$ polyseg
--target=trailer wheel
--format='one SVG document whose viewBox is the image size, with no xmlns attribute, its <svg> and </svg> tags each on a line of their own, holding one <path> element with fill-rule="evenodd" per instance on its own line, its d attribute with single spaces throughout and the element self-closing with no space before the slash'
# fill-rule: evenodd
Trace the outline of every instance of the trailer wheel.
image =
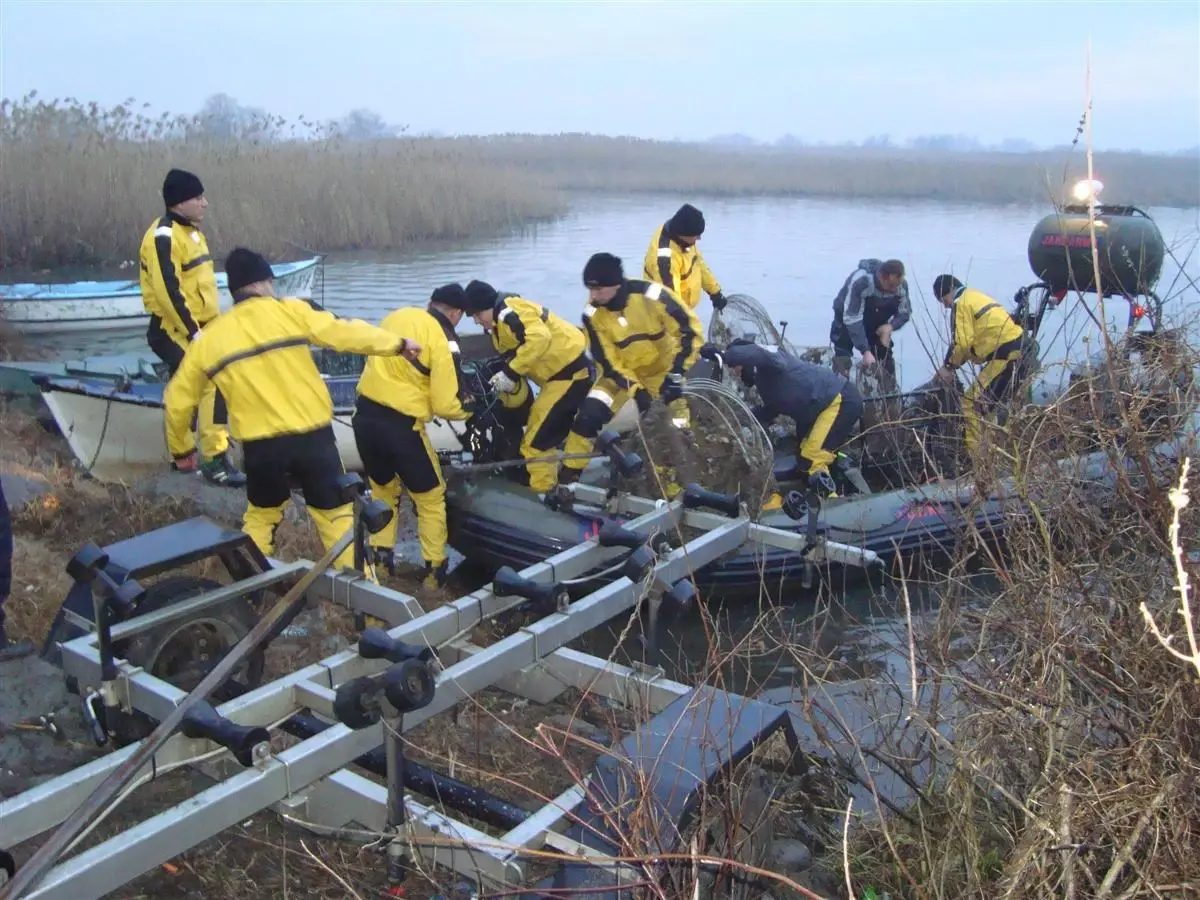
<svg viewBox="0 0 1200 900">
<path fill-rule="evenodd" d="M 134 636 L 113 649 L 132 664 L 184 691 L 192 691 L 208 673 L 257 624 L 258 616 L 246 599 L 237 597 L 207 608 L 188 617 L 169 622 Z M 149 586 L 135 617 L 167 608 L 176 603 L 221 587 L 221 583 L 211 579 L 188 576 L 171 576 Z M 158 722 L 139 712 L 122 716 L 112 729 L 114 741 L 119 747 L 140 740 L 152 732 Z M 265 663 L 265 651 L 260 646 L 230 677 L 251 690 L 261 684 Z"/>
</svg>

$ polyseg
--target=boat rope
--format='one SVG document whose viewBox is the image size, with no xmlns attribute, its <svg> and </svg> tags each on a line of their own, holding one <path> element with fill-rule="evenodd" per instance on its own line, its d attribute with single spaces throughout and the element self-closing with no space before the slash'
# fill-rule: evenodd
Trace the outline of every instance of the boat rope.
<svg viewBox="0 0 1200 900">
<path fill-rule="evenodd" d="M 105 407 L 105 412 L 101 431 L 97 440 L 97 444 L 95 452 L 89 462 L 85 467 L 84 471 L 89 474 L 99 458 L 103 446 L 103 442 L 106 436 L 107 430 L 114 401 L 113 396 L 116 392 L 115 388 L 108 397 Z"/>
</svg>

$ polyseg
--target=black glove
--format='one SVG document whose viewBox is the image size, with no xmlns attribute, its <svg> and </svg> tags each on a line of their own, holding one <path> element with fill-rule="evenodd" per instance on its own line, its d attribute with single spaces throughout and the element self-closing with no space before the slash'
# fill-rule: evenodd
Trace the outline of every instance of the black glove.
<svg viewBox="0 0 1200 900">
<path fill-rule="evenodd" d="M 660 396 L 663 403 L 668 404 L 683 397 L 684 379 L 682 375 L 678 373 L 671 373 L 665 379 L 662 387 Z"/>
<path fill-rule="evenodd" d="M 649 392 L 644 388 L 638 388 L 634 395 L 635 402 L 640 415 L 645 415 L 649 410 L 652 404 L 653 399 Z"/>
<path fill-rule="evenodd" d="M 765 428 L 770 425 L 773 420 L 764 404 L 752 407 L 750 411 L 754 418 Z"/>
<path fill-rule="evenodd" d="M 703 358 L 720 362 L 720 352 L 716 345 L 711 343 L 707 343 L 702 346 L 699 355 Z"/>
<path fill-rule="evenodd" d="M 711 300 L 714 310 L 718 312 L 722 311 L 728 304 L 727 298 L 719 291 L 711 296 Z"/>
</svg>

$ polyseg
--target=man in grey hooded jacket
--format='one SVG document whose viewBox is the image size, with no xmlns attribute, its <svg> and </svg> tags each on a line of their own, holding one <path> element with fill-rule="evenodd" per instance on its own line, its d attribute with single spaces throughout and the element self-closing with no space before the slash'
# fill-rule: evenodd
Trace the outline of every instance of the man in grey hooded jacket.
<svg viewBox="0 0 1200 900">
<path fill-rule="evenodd" d="M 862 259 L 853 273 L 847 278 L 833 303 L 834 315 L 830 335 L 834 350 L 833 368 L 841 374 L 849 376 L 854 349 L 861 353 L 863 365 L 869 370 L 878 363 L 884 375 L 886 390 L 896 390 L 895 360 L 893 354 L 893 334 L 903 328 L 911 317 L 911 306 L 903 263 L 897 260 Z"/>
</svg>

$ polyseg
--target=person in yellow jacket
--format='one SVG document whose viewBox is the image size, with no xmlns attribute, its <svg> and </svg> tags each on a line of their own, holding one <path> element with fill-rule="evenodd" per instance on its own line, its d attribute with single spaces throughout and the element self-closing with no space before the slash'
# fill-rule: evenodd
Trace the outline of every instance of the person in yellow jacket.
<svg viewBox="0 0 1200 900">
<path fill-rule="evenodd" d="M 405 359 L 380 356 L 368 360 L 358 384 L 356 409 L 352 422 L 357 447 L 374 496 L 396 507 L 403 490 L 411 496 L 417 515 L 418 535 L 425 567 L 425 587 L 437 589 L 444 586 L 447 578 L 447 518 L 444 481 L 439 461 L 425 428 L 432 418 L 463 421 L 472 414 L 463 404 L 460 376 L 460 349 L 455 328 L 463 316 L 463 287 L 455 282 L 433 290 L 427 308 L 403 307 L 385 316 L 380 328 L 397 335 L 411 335 L 423 347 L 419 356 Z M 394 570 L 392 558 L 396 536 L 396 518 L 385 529 L 370 538 L 375 560 Z"/>
<path fill-rule="evenodd" d="M 150 316 L 146 342 L 174 375 L 190 342 L 219 314 L 218 290 L 210 250 L 201 228 L 208 203 L 201 180 L 190 172 L 171 168 L 164 180 L 161 193 L 167 210 L 144 233 L 139 252 L 140 269 L 139 278 L 144 307 Z M 201 400 L 198 417 L 202 474 L 212 483 L 233 487 L 243 487 L 246 478 L 228 462 L 227 410 L 219 392 L 210 384 Z"/>
<path fill-rule="evenodd" d="M 465 289 L 465 311 L 490 334 L 493 347 L 506 359 L 505 366 L 491 378 L 491 385 L 501 394 L 518 396 L 530 390 L 529 381 L 540 389 L 528 413 L 520 453 L 526 459 L 550 455 L 565 441 L 565 454 L 589 453 L 594 442 L 580 433 L 574 421 L 593 383 L 593 370 L 587 355 L 587 342 L 582 330 L 536 303 L 512 293 L 502 294 L 486 282 L 474 280 Z M 578 479 L 583 466 L 567 467 L 560 478 L 558 462 L 529 463 L 527 470 L 530 488 L 544 498 L 559 483 L 566 485 Z"/>
<path fill-rule="evenodd" d="M 672 217 L 655 231 L 645 258 L 643 275 L 647 281 L 661 283 L 675 293 L 678 298 L 691 309 L 696 309 L 700 303 L 702 289 L 709 294 L 715 311 L 720 312 L 728 304 L 721 288 L 696 245 L 706 228 L 702 212 L 690 204 L 684 204 Z"/>
<path fill-rule="evenodd" d="M 597 253 L 590 258 L 583 271 L 583 281 L 589 292 L 589 302 L 583 312 L 584 331 L 597 369 L 597 378 L 580 409 L 574 426 L 582 436 L 592 441 L 631 396 L 643 416 L 656 398 L 669 407 L 675 427 L 690 428 L 690 415 L 683 393 L 685 372 L 697 361 L 702 342 L 700 323 L 694 312 L 660 283 L 625 279 L 622 261 L 610 253 Z M 587 461 L 566 461 L 563 466 L 585 467 Z"/>
<path fill-rule="evenodd" d="M 953 275 L 943 274 L 934 279 L 933 292 L 943 306 L 951 311 L 951 339 L 944 363 L 936 375 L 944 383 L 952 383 L 960 366 L 969 361 L 982 367 L 976 379 L 967 389 L 964 396 L 965 440 L 967 451 L 973 455 L 980 445 L 983 416 L 989 415 L 996 405 L 1011 400 L 1018 390 L 1024 331 L 1001 304 L 982 292 L 966 286 Z"/>
<path fill-rule="evenodd" d="M 352 506 L 339 495 L 336 480 L 344 472 L 332 429 L 333 402 L 312 357 L 310 343 L 342 352 L 418 358 L 424 348 L 417 342 L 358 320 L 339 319 L 330 312 L 316 310 L 306 300 L 274 297 L 272 268 L 262 256 L 245 248 L 235 248 L 225 261 L 234 307 L 211 322 L 190 344 L 164 393 L 167 446 L 178 470 L 191 472 L 196 465 L 190 422 L 209 382 L 215 383 L 227 400 L 232 434 L 243 446 L 247 499 L 243 528 L 264 554 L 272 554 L 275 533 L 291 495 L 291 479 L 298 483 L 326 550 L 351 527 Z M 350 567 L 354 561 L 351 547 L 335 560 L 335 567 Z"/>
</svg>

